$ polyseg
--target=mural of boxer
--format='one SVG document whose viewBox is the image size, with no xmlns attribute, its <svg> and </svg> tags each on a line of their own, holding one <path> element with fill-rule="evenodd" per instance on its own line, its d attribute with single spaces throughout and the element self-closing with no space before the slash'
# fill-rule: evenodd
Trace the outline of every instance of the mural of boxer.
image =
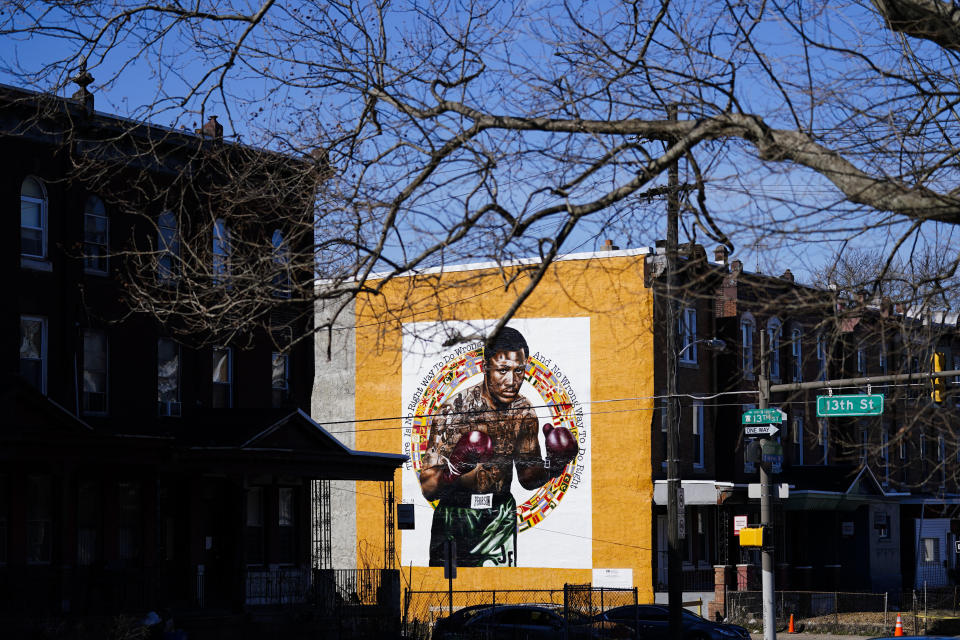
<svg viewBox="0 0 960 640">
<path fill-rule="evenodd" d="M 567 464 L 576 458 L 578 451 L 577 439 L 563 426 L 544 425 L 546 459 L 542 455 L 538 439 L 539 421 L 530 401 L 519 394 L 531 354 L 526 341 L 517 329 L 505 327 L 483 345 L 483 382 L 452 395 L 430 418 L 427 446 L 423 453 L 419 481 L 424 499 L 437 502 L 433 515 L 429 548 L 429 566 L 441 566 L 444 560 L 444 542 L 451 538 L 456 542 L 458 566 L 517 566 L 517 504 L 510 490 L 515 466 L 518 481 L 524 489 L 534 490 L 562 474 Z"/>
</svg>

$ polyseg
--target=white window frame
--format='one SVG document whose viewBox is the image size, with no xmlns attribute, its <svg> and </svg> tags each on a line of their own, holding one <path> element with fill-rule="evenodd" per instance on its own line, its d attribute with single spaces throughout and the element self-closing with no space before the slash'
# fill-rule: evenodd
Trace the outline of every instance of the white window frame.
<svg viewBox="0 0 960 640">
<path fill-rule="evenodd" d="M 823 381 L 827 379 L 827 368 L 826 347 L 825 338 L 822 333 L 818 333 L 816 341 L 816 353 L 818 364 L 818 380 Z"/>
<path fill-rule="evenodd" d="M 42 316 L 26 315 L 20 315 L 20 322 L 21 327 L 20 336 L 20 352 L 19 361 L 27 360 L 40 362 L 41 377 L 39 390 L 44 396 L 47 392 L 48 354 L 48 327 L 47 318 Z M 40 358 L 24 358 L 22 350 L 24 338 L 22 329 L 24 321 L 29 322 L 36 322 L 40 324 Z"/>
<path fill-rule="evenodd" d="M 157 248 L 158 252 L 157 263 L 157 277 L 159 282 L 167 284 L 175 283 L 178 279 L 179 273 L 177 268 L 180 255 L 180 240 L 178 222 L 175 214 L 170 210 L 165 210 L 158 216 L 157 225 Z"/>
<path fill-rule="evenodd" d="M 696 400 L 692 402 L 692 433 L 694 437 L 693 452 L 695 457 L 693 463 L 694 469 L 702 470 L 704 467 L 704 442 L 705 438 L 704 429 L 704 406 L 702 401 Z"/>
<path fill-rule="evenodd" d="M 754 366 L 755 361 L 754 350 L 754 339 L 756 324 L 752 316 L 748 314 L 744 314 L 741 318 L 740 322 L 741 344 L 741 368 L 744 379 L 754 379 Z"/>
<path fill-rule="evenodd" d="M 804 447 L 803 432 L 804 416 L 801 414 L 794 414 L 792 421 L 793 430 L 792 435 L 792 442 L 795 448 L 796 458 L 795 462 L 799 465 L 804 465 Z"/>
<path fill-rule="evenodd" d="M 212 386 L 211 393 L 217 388 L 216 385 L 226 386 L 227 398 L 226 406 L 217 408 L 233 408 L 234 364 L 234 356 L 232 347 L 214 347 L 211 352 L 213 368 L 211 382 Z M 216 367 L 217 361 L 216 356 L 218 352 L 226 351 L 227 361 L 227 368 L 226 366 L 227 377 L 227 381 L 216 381 L 216 375 L 217 374 Z M 213 392 L 211 395 L 211 407 L 213 404 Z"/>
<path fill-rule="evenodd" d="M 818 443 L 821 447 L 822 455 L 822 466 L 829 466 L 829 452 L 830 442 L 829 423 L 827 418 L 820 417 L 822 418 L 818 418 Z"/>
<path fill-rule="evenodd" d="M 158 415 L 165 417 L 180 417 L 182 413 L 181 395 L 182 391 L 182 346 L 170 337 L 160 337 L 157 341 L 157 383 L 158 405 Z M 161 365 L 160 356 L 161 343 L 170 342 L 175 350 L 176 378 L 176 386 L 175 399 L 163 399 L 161 396 L 160 382 L 162 378 L 160 370 Z"/>
<path fill-rule="evenodd" d="M 100 275 L 107 275 L 109 271 L 109 251 L 110 223 L 103 200 L 94 194 L 87 196 L 84 206 L 83 251 L 83 263 L 85 273 Z M 88 221 L 103 221 L 104 235 L 102 242 L 95 242 L 88 237 Z M 89 254 L 91 249 L 95 249 L 101 252 L 94 255 Z M 96 265 L 102 258 L 102 267 Z"/>
<path fill-rule="evenodd" d="M 289 354 L 276 352 L 272 352 L 271 363 L 271 395 L 278 391 L 282 392 L 284 402 L 289 399 L 290 391 L 290 358 Z M 283 386 L 276 386 L 273 372 L 278 358 L 283 360 L 284 365 Z M 283 402 L 279 403 L 273 401 L 274 406 L 280 406 Z"/>
<path fill-rule="evenodd" d="M 40 254 L 29 253 L 24 250 L 21 242 L 20 254 L 22 258 L 37 260 L 46 260 L 47 256 L 48 236 L 48 205 L 49 199 L 44 181 L 36 176 L 27 175 L 21 183 L 20 194 L 21 210 L 24 202 L 33 205 L 39 205 L 40 226 L 24 225 L 22 215 L 20 223 L 21 237 L 24 229 L 35 232 L 40 231 Z M 24 186 L 29 181 L 33 181 L 38 185 L 42 194 L 40 198 L 24 195 Z"/>
<path fill-rule="evenodd" d="M 778 318 L 774 317 L 769 319 L 767 325 L 768 349 L 770 356 L 768 361 L 769 367 L 769 374 L 771 381 L 779 382 L 781 378 L 781 373 L 780 350 L 782 334 L 782 323 Z"/>
<path fill-rule="evenodd" d="M 883 426 L 881 433 L 881 455 L 884 471 L 883 475 L 884 477 L 883 485 L 889 484 L 890 476 L 889 438 L 889 427 Z"/>
<path fill-rule="evenodd" d="M 82 410 L 85 415 L 107 415 L 109 410 L 109 361 L 110 355 L 108 335 L 106 331 L 88 328 L 83 330 L 82 338 L 82 375 L 81 402 Z M 95 375 L 103 375 L 103 409 L 90 409 L 90 402 L 95 392 L 87 390 L 88 373 Z M 95 338 L 102 338 L 104 367 L 102 371 L 93 369 L 88 361 L 88 341 Z"/>
<path fill-rule="evenodd" d="M 685 306 L 680 313 L 678 331 L 680 347 L 678 362 L 681 364 L 692 365 L 696 365 L 698 361 L 697 352 L 697 317 L 696 308 L 692 306 Z"/>
<path fill-rule="evenodd" d="M 213 227 L 212 242 L 212 279 L 213 283 L 219 285 L 228 283 L 231 275 L 231 266 L 230 262 L 231 250 L 231 237 L 230 230 L 223 218 L 217 218 L 214 223 Z"/>
<path fill-rule="evenodd" d="M 797 382 L 801 382 L 803 377 L 802 346 L 803 330 L 795 326 L 792 331 L 791 338 L 791 350 L 793 370 L 792 381 Z"/>
</svg>

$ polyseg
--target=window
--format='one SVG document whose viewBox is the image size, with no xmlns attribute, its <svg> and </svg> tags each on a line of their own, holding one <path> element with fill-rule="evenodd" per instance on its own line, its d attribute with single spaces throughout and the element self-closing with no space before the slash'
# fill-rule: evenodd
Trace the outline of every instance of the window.
<svg viewBox="0 0 960 640">
<path fill-rule="evenodd" d="M 704 468 L 704 414 L 702 401 L 694 401 L 692 407 L 693 459 L 694 467 L 700 469 Z"/>
<path fill-rule="evenodd" d="M 159 281 L 166 284 L 171 284 L 175 282 L 179 273 L 180 241 L 176 218 L 173 212 L 165 211 L 158 217 L 158 235 L 157 244 L 158 254 L 157 274 Z"/>
<path fill-rule="evenodd" d="M 8 476 L 4 474 L 0 474 L 0 566 L 6 565 L 8 557 L 7 555 L 8 537 L 8 514 L 9 510 L 8 489 Z"/>
<path fill-rule="evenodd" d="M 134 561 L 140 558 L 141 553 L 142 523 L 140 489 L 139 483 L 129 481 L 118 483 L 118 517 L 119 521 L 118 536 L 118 553 L 121 561 Z"/>
<path fill-rule="evenodd" d="M 940 558 L 939 539 L 937 538 L 921 538 L 921 548 L 922 558 L 924 563 L 939 563 Z"/>
<path fill-rule="evenodd" d="M 791 438 L 794 449 L 794 461 L 796 465 L 804 465 L 803 420 L 803 415 L 794 415 L 792 422 L 792 431 Z"/>
<path fill-rule="evenodd" d="M 822 334 L 818 334 L 816 344 L 816 354 L 818 365 L 818 379 L 822 381 L 827 379 L 827 364 L 825 339 Z"/>
<path fill-rule="evenodd" d="M 861 342 L 857 345 L 856 356 L 856 369 L 857 373 L 862 374 L 866 373 L 866 351 L 863 342 Z"/>
<path fill-rule="evenodd" d="M 753 379 L 754 375 L 754 330 L 755 326 L 752 318 L 744 316 L 741 320 L 740 328 L 741 330 L 741 367 L 744 378 Z"/>
<path fill-rule="evenodd" d="M 259 565 L 264 563 L 263 505 L 263 487 L 249 487 L 246 491 L 246 564 L 251 565 Z"/>
<path fill-rule="evenodd" d="M 681 312 L 679 320 L 678 332 L 680 348 L 678 362 L 685 364 L 697 365 L 696 322 L 696 309 L 693 307 L 684 307 Z"/>
<path fill-rule="evenodd" d="M 230 254 L 231 250 L 230 241 L 230 232 L 224 220 L 219 218 L 214 222 L 212 247 L 213 249 L 213 280 L 214 284 L 223 284 L 229 279 L 230 271 Z"/>
<path fill-rule="evenodd" d="M 84 270 L 89 273 L 106 274 L 108 270 L 109 224 L 103 202 L 99 197 L 91 195 L 86 201 L 84 211 Z"/>
<path fill-rule="evenodd" d="M 170 338 L 159 338 L 157 345 L 157 380 L 158 402 L 158 414 L 162 416 L 179 417 L 181 413 L 180 384 L 180 373 L 181 349 L 180 345 Z"/>
<path fill-rule="evenodd" d="M 290 297 L 290 254 L 289 249 L 281 231 L 278 229 L 272 233 L 271 241 L 273 256 L 272 262 L 275 273 L 272 279 L 275 288 L 273 294 L 278 297 Z"/>
<path fill-rule="evenodd" d="M 885 426 L 884 426 L 881 433 L 881 453 L 883 468 L 883 485 L 889 484 L 890 476 L 889 440 L 889 429 Z"/>
<path fill-rule="evenodd" d="M 278 491 L 278 552 L 277 561 L 283 563 L 292 563 L 294 559 L 294 488 L 290 487 L 281 487 Z"/>
<path fill-rule="evenodd" d="M 213 367 L 212 378 L 213 388 L 212 407 L 217 408 L 232 408 L 232 349 L 228 347 L 213 348 L 213 356 L 212 361 Z"/>
<path fill-rule="evenodd" d="M 773 318 L 768 321 L 767 328 L 769 356 L 769 375 L 772 380 L 779 380 L 781 375 L 780 360 L 780 342 L 782 330 L 780 321 L 776 318 Z"/>
<path fill-rule="evenodd" d="M 38 179 L 31 177 L 26 177 L 22 183 L 20 201 L 21 214 L 20 249 L 22 256 L 41 259 L 46 257 L 47 237 L 47 198 L 44 186 Z"/>
<path fill-rule="evenodd" d="M 20 375 L 42 393 L 46 393 L 47 353 L 46 319 L 32 316 L 21 316 L 20 321 L 19 367 Z"/>
<path fill-rule="evenodd" d="M 802 381 L 802 364 L 802 330 L 798 328 L 794 328 L 791 335 L 792 374 L 792 380 L 796 382 Z"/>
<path fill-rule="evenodd" d="M 98 536 L 101 519 L 101 509 L 99 483 L 92 481 L 84 481 L 79 484 L 77 506 L 77 564 L 81 566 L 92 566 L 98 561 L 99 551 L 99 543 Z"/>
<path fill-rule="evenodd" d="M 821 464 L 825 466 L 829 464 L 829 424 L 827 418 L 818 418 L 818 445 L 820 445 L 822 450 L 822 462 Z"/>
<path fill-rule="evenodd" d="M 103 414 L 107 413 L 108 353 L 107 337 L 104 331 L 85 329 L 83 333 L 83 375 L 82 402 L 83 412 L 91 414 Z"/>
<path fill-rule="evenodd" d="M 27 511 L 26 526 L 27 564 L 48 564 L 51 560 L 52 536 L 53 488 L 51 475 L 30 475 L 27 479 Z"/>
<path fill-rule="evenodd" d="M 883 375 L 888 373 L 888 361 L 886 341 L 882 341 L 880 345 L 879 364 L 880 369 Z"/>
<path fill-rule="evenodd" d="M 272 401 L 274 407 L 280 407 L 285 405 L 289 399 L 290 379 L 289 354 L 272 353 Z"/>
<path fill-rule="evenodd" d="M 874 528 L 877 532 L 878 538 L 883 540 L 887 540 L 891 538 L 890 527 L 890 515 L 885 511 L 877 511 L 874 515 Z"/>
</svg>

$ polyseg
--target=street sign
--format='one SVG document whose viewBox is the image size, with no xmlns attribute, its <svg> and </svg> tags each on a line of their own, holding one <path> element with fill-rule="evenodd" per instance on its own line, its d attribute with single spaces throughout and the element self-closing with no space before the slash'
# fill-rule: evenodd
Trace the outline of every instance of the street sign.
<svg viewBox="0 0 960 640">
<path fill-rule="evenodd" d="M 776 407 L 764 409 L 754 409 L 746 411 L 742 414 L 742 425 L 765 424 L 780 423 L 786 420 L 786 414 Z"/>
<path fill-rule="evenodd" d="M 748 519 L 748 515 L 735 515 L 734 518 L 734 535 L 739 536 L 741 529 L 747 527 Z M 960 545 L 960 542 L 957 543 Z"/>
<path fill-rule="evenodd" d="M 750 426 L 744 427 L 744 434 L 748 436 L 755 435 L 761 435 L 772 436 L 780 430 L 777 426 L 770 424 L 764 424 L 766 425 Z"/>
<path fill-rule="evenodd" d="M 860 394 L 852 395 L 817 396 L 817 417 L 837 417 L 881 415 L 883 411 L 883 394 L 877 394 L 867 395 Z"/>
</svg>

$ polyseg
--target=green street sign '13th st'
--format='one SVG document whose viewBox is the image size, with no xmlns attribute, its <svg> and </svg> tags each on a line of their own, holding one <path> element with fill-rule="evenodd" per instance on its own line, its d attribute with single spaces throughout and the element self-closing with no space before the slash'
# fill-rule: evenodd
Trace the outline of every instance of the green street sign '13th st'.
<svg viewBox="0 0 960 640">
<path fill-rule="evenodd" d="M 824 417 L 836 417 L 881 415 L 883 411 L 883 394 L 862 395 L 864 394 L 852 395 L 817 396 L 817 416 Z"/>
</svg>

